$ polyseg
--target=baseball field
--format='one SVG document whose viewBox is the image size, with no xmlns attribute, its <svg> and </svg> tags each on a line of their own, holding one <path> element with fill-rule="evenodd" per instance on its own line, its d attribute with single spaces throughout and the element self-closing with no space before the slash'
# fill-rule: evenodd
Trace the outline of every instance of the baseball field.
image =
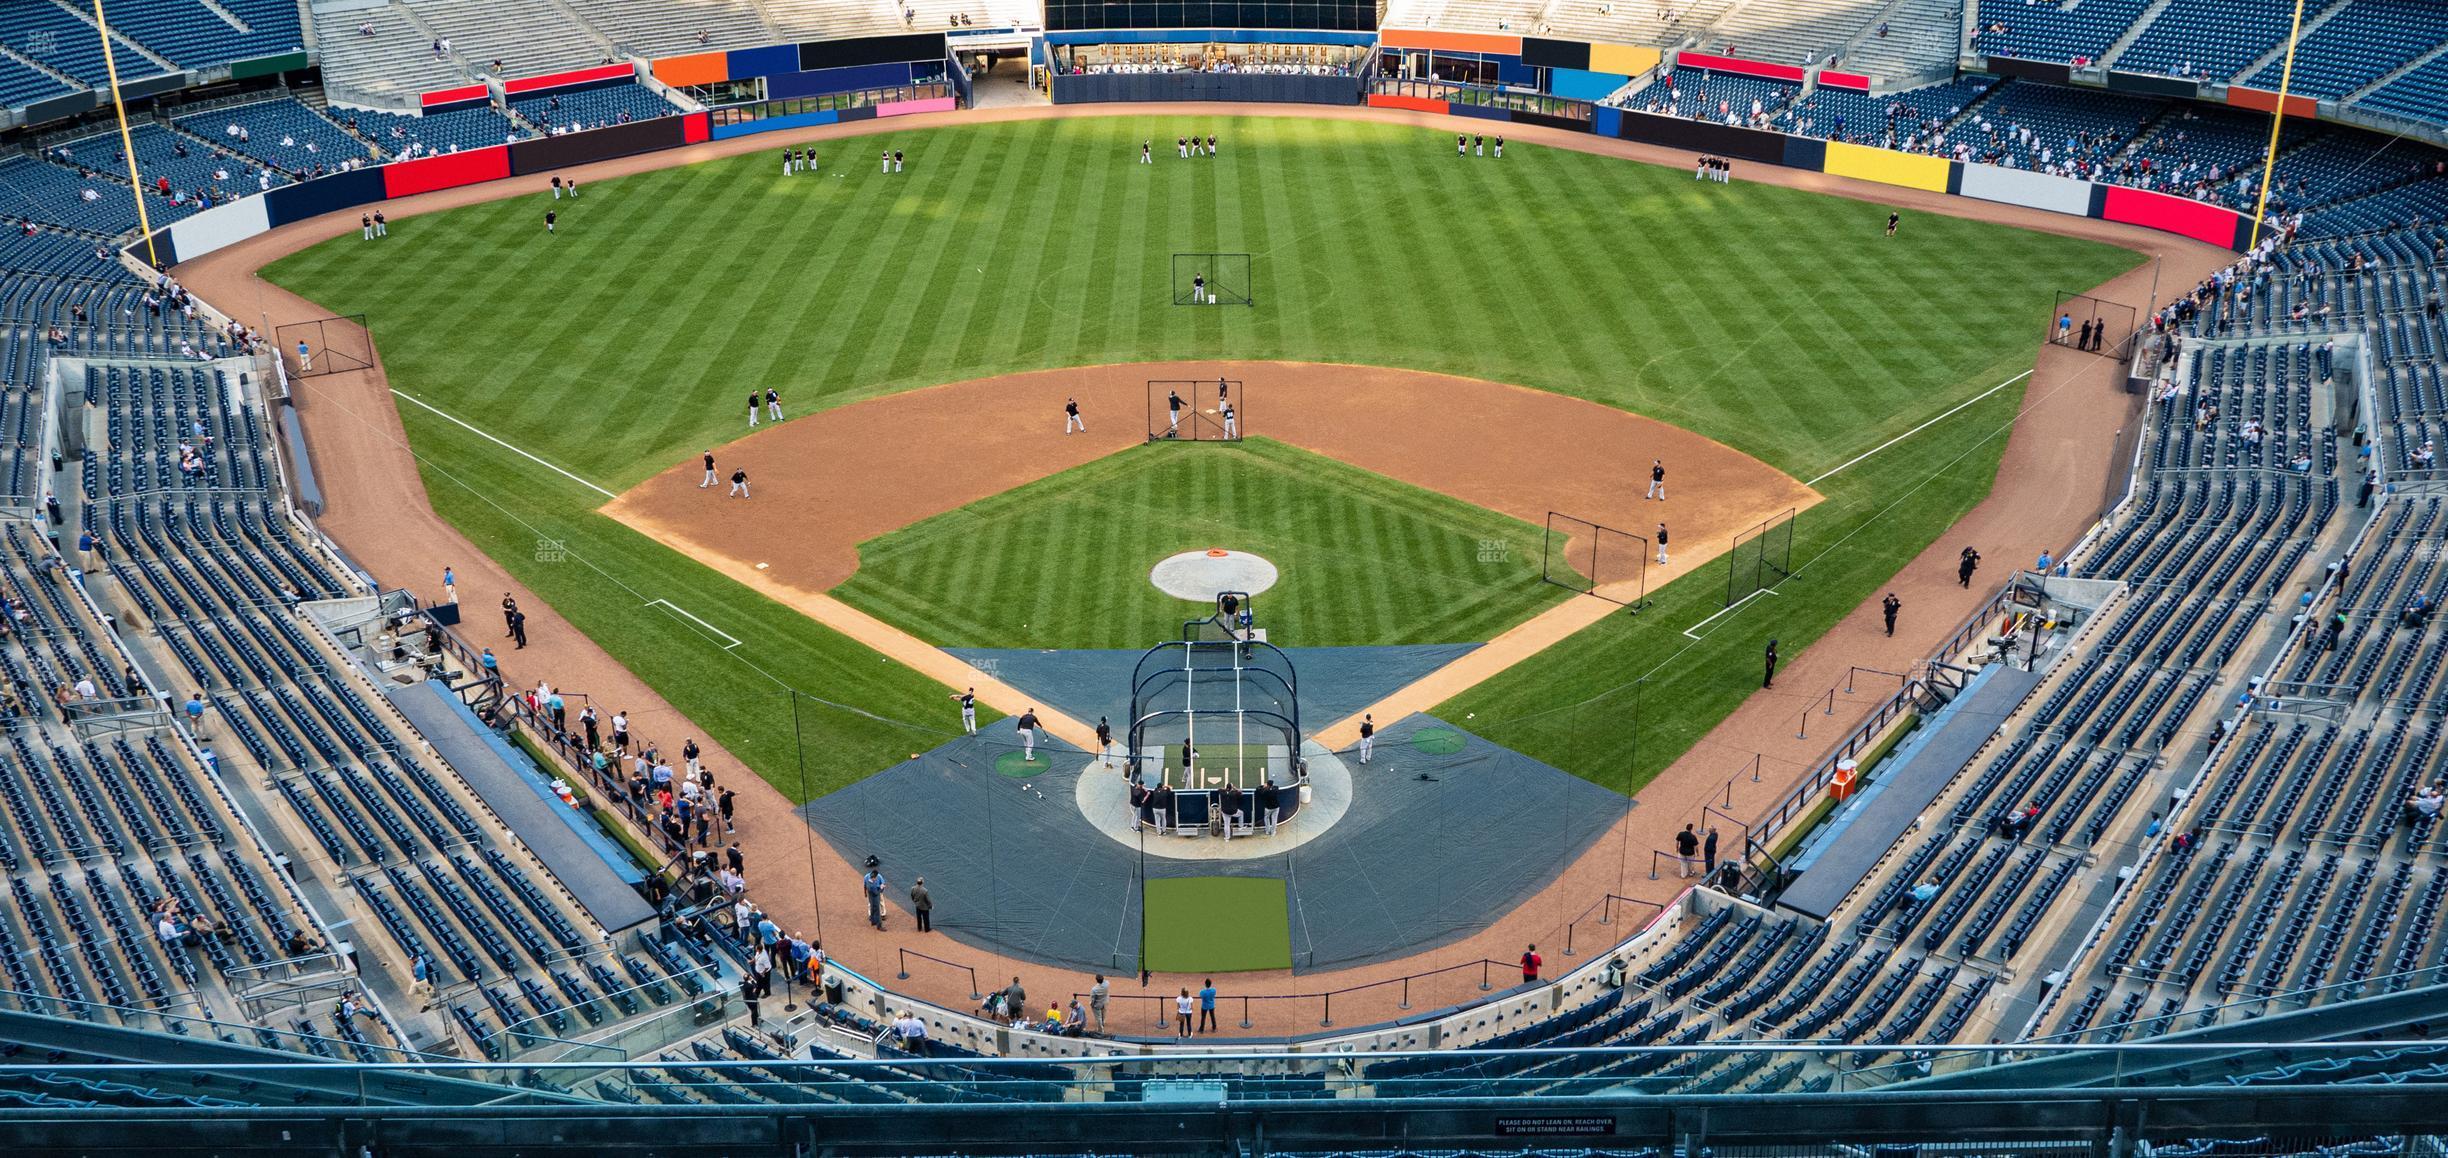
<svg viewBox="0 0 2448 1158">
<path fill-rule="evenodd" d="M 337 238 L 267 267 L 266 277 L 337 312 L 367 315 L 436 510 L 787 795 L 816 796 L 886 766 L 954 730 L 939 686 L 734 577 L 760 555 L 714 560 L 602 513 L 608 503 L 708 450 L 788 485 L 759 494 L 762 537 L 912 481 L 867 461 L 855 480 L 742 443 L 750 391 L 778 390 L 791 421 L 953 383 L 986 383 L 909 452 L 913 468 L 974 438 L 1043 431 L 1045 467 L 1017 488 L 861 538 L 853 573 L 803 580 L 937 645 L 1135 646 L 1166 616 L 1144 584 L 1154 558 L 1229 535 L 1287 566 L 1284 614 L 1304 645 L 1487 639 L 1564 596 L 1537 578 L 1541 465 L 1503 410 L 1437 452 L 1459 462 L 1502 454 L 1521 484 L 1468 502 L 1286 446 L 1154 447 L 1061 459 L 1060 383 L 997 391 L 998 376 L 1143 361 L 1243 363 L 1253 435 L 1268 435 L 1266 362 L 1338 363 L 1450 374 L 1562 395 L 1678 426 L 1818 497 L 1795 527 L 1793 581 L 1723 619 L 1724 563 L 1651 574 L 1647 611 L 1606 617 L 1438 707 L 1491 739 L 1618 790 L 1652 776 L 1754 688 L 1762 638 L 1798 652 L 1987 492 L 2054 292 L 2093 287 L 2139 260 L 2114 246 L 1947 217 L 1910 215 L 1898 238 L 1883 237 L 1884 207 L 1790 189 L 1693 182 L 1690 173 L 1519 143 L 1504 160 L 1456 158 L 1436 131 L 1347 119 L 1088 117 L 882 133 L 827 149 L 820 172 L 785 176 L 769 152 L 590 183 L 578 204 L 534 194 L 410 218 L 378 244 Z M 1173 253 L 1252 253 L 1257 307 L 1173 305 Z M 1355 440 L 1474 418 L 1475 395 L 1374 395 Z M 1138 165 L 1139 142 L 1197 129 L 1221 137 L 1220 157 Z M 1579 428 L 1567 421 L 1525 436 L 1570 453 Z M 1108 436 L 1144 417 L 1108 408 L 1090 416 Z M 879 148 L 906 151 L 907 172 L 875 172 Z M 1622 741 L 1641 677 L 1638 749 Z M 1638 492 L 1646 461 L 1621 463 L 1621 487 Z M 1333 375 L 1307 375 L 1301 390 L 1333 392 Z"/>
</svg>

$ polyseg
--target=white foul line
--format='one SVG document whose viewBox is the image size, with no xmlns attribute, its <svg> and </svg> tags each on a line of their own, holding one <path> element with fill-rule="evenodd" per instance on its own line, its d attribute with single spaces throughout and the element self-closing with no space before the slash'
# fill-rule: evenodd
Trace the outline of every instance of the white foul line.
<svg viewBox="0 0 2448 1158">
<path fill-rule="evenodd" d="M 713 626 L 692 613 L 665 599 L 658 598 L 647 602 L 642 606 L 651 607 L 659 605 L 678 615 L 685 617 L 711 633 L 730 641 L 722 650 L 727 651 L 740 645 L 742 641 Z"/>
<path fill-rule="evenodd" d="M 1819 483 L 1905 440 L 1967 407 L 2031 375 L 2031 371 L 2027 370 L 1949 409 L 1906 432 L 1806 482 L 1806 486 L 1816 487 Z"/>
<path fill-rule="evenodd" d="M 413 403 L 497 445 L 602 495 L 607 499 L 616 499 L 618 495 L 573 473 L 467 423 L 397 388 L 390 390 L 397 397 Z"/>
<path fill-rule="evenodd" d="M 1735 603 L 1685 629 L 1682 634 L 1696 641 L 1704 641 L 1704 637 L 1693 633 L 1713 621 L 1741 608 L 1754 598 L 1761 595 L 1777 595 L 1772 588 L 1762 588 L 1744 596 Z"/>
</svg>

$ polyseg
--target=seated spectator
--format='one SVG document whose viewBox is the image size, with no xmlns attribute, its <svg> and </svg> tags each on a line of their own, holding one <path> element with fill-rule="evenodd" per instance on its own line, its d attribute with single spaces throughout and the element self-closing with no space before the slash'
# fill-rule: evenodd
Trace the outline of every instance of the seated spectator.
<svg viewBox="0 0 2448 1158">
<path fill-rule="evenodd" d="M 1064 1015 L 1061 1027 L 1062 1035 L 1068 1037 L 1081 1037 L 1085 1035 L 1086 1010 L 1075 996 Z"/>
<path fill-rule="evenodd" d="M 1902 907 L 1906 915 L 1910 915 L 1933 900 L 1940 892 L 1940 885 L 1934 877 L 1915 886 L 1907 893 Z"/>
<path fill-rule="evenodd" d="M 2440 785 L 2435 783 L 2419 790 L 2404 804 L 2400 823 L 2426 829 L 2439 818 L 2444 803 L 2448 803 L 2448 794 L 2444 794 Z"/>
</svg>

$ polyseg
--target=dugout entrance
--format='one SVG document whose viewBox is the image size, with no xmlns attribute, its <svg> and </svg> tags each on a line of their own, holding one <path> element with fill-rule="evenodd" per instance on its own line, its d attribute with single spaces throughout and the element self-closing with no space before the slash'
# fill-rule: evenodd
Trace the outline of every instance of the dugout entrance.
<svg viewBox="0 0 2448 1158">
<path fill-rule="evenodd" d="M 275 332 L 275 346 L 287 374 L 292 377 L 309 377 L 372 368 L 372 340 L 364 314 L 334 316 L 277 326 Z"/>
<path fill-rule="evenodd" d="M 1247 432 L 1248 395 L 1244 381 L 1219 377 L 1210 379 L 1146 380 L 1147 418 L 1146 435 L 1147 441 L 1214 442 L 1238 442 Z"/>
</svg>

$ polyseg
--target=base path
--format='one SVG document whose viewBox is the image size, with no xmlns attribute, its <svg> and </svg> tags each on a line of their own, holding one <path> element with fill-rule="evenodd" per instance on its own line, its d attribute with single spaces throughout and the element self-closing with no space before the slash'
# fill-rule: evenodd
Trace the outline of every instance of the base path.
<svg viewBox="0 0 2448 1158">
<path fill-rule="evenodd" d="M 1283 971 L 1230 977 L 1228 995 L 1315 994 L 1456 967 L 1410 988 L 1413 1009 L 1480 999 L 1478 960 L 1510 961 L 1526 942 L 1538 942 L 1557 972 L 1637 930 L 1647 914 L 1640 906 L 1603 904 L 1610 892 L 1667 902 L 1685 882 L 1646 879 L 1647 854 L 1709 802 L 1738 815 L 1759 815 L 1827 745 L 1789 740 L 1799 707 L 1770 692 L 1751 699 L 1688 755 L 1642 789 L 1640 805 L 1543 891 L 1468 939 L 1401 961 L 1299 976 Z M 444 565 L 457 565 L 463 592 L 515 589 L 530 618 L 531 647 L 504 657 L 513 684 L 540 677 L 626 705 L 643 735 L 665 743 L 699 731 L 601 648 L 512 581 L 431 510 L 380 366 L 373 370 L 315 378 L 300 388 L 301 412 L 329 507 L 318 525 L 386 586 L 432 589 Z M 2063 543 L 2088 520 L 2081 497 L 2101 493 L 2115 413 L 2098 404 L 2119 400 L 2104 369 L 2068 368 L 2074 352 L 2044 346 L 2029 395 L 2037 404 L 2019 420 L 1991 498 L 1897 577 L 1907 606 L 1895 639 L 1882 637 L 1873 600 L 1789 665 L 1782 682 L 1799 689 L 1839 686 L 1847 663 L 1893 668 L 1929 653 L 1973 605 L 1973 593 L 1952 589 L 1952 555 L 1966 541 L 1980 542 L 1993 561 L 1981 576 L 1993 585 L 2017 541 Z M 943 936 L 913 934 L 903 913 L 886 933 L 867 930 L 856 870 L 836 861 L 815 872 L 808 827 L 761 777 L 724 775 L 737 787 L 741 834 L 758 899 L 790 929 L 820 934 L 830 955 L 915 997 L 956 1008 L 967 1006 L 968 979 L 958 970 L 917 962 L 908 981 L 891 981 L 900 948 L 951 955 L 984 979 L 1023 973 L 1032 993 L 1084 989 L 1087 977 L 954 946 Z M 1487 121 L 1400 110 L 1308 106 L 1133 104 L 967 110 L 768 133 L 581 166 L 567 174 L 590 182 L 814 141 L 1012 120 L 1089 116 L 1188 118 L 1275 116 L 1405 123 L 1441 133 L 1484 131 Z M 2169 297 L 2235 258 L 2224 250 L 2153 230 L 1775 166 L 1744 165 L 1736 179 L 1863 200 L 1866 213 L 1926 213 L 1983 220 L 2114 244 L 2163 261 L 2158 296 Z M 218 310 L 264 329 L 333 313 L 256 276 L 269 262 L 359 228 L 354 208 L 284 226 L 176 268 L 182 283 Z M 1509 125 L 1513 141 L 1691 169 L 1696 153 L 1532 125 Z M 542 176 L 461 187 L 385 202 L 391 220 L 542 191 Z M 1258 1002 L 1255 1034 L 1315 1032 L 1319 1008 L 1308 1002 Z M 1349 1026 L 1402 1015 L 1391 987 L 1338 997 L 1336 1022 Z M 1139 436 L 1145 402 L 1138 394 L 1091 415 L 1091 430 Z M 2147 267 L 2089 292 L 2149 312 L 2153 271 Z M 1164 993 L 1202 978 L 1159 976 L 1119 992 Z M 1769 769 L 1759 783 L 1727 776 L 1757 754 Z M 1838 735 L 1851 708 L 1840 699 L 1837 718 L 1813 737 Z M 718 770 L 738 767 L 718 751 L 708 752 Z M 1558 954 L 1571 936 L 1581 958 Z"/>
<path fill-rule="evenodd" d="M 900 393 L 769 426 L 714 451 L 723 471 L 747 469 L 756 498 L 732 499 L 724 486 L 702 487 L 703 467 L 693 456 L 626 491 L 602 512 L 953 687 L 978 686 L 981 698 L 1008 714 L 1034 704 L 952 657 L 825 594 L 856 571 L 859 543 L 1142 443 L 1147 380 L 1241 380 L 1253 424 L 1246 434 L 1272 438 L 1540 526 L 1552 509 L 1648 538 L 1661 520 L 1670 526 L 1671 565 L 1646 567 L 1651 589 L 1724 553 L 1734 534 L 1776 514 L 1816 504 L 1818 493 L 1750 456 L 1676 426 L 1564 395 L 1468 378 L 1377 367 L 1287 362 L 1168 362 L 1112 365 L 1001 376 Z M 1562 603 L 1371 710 L 1392 719 L 1432 706 L 1621 608 L 1587 597 Z M 1668 465 L 1671 500 L 1644 499 L 1651 459 Z M 1088 431 L 1065 434 L 1065 400 L 1077 399 Z M 1316 732 L 1331 747 L 1356 739 L 1356 723 Z M 1040 708 L 1055 732 L 1086 748 L 1093 742 Z M 1204 446 L 1165 444 L 1174 453 L 1206 453 Z"/>
</svg>

